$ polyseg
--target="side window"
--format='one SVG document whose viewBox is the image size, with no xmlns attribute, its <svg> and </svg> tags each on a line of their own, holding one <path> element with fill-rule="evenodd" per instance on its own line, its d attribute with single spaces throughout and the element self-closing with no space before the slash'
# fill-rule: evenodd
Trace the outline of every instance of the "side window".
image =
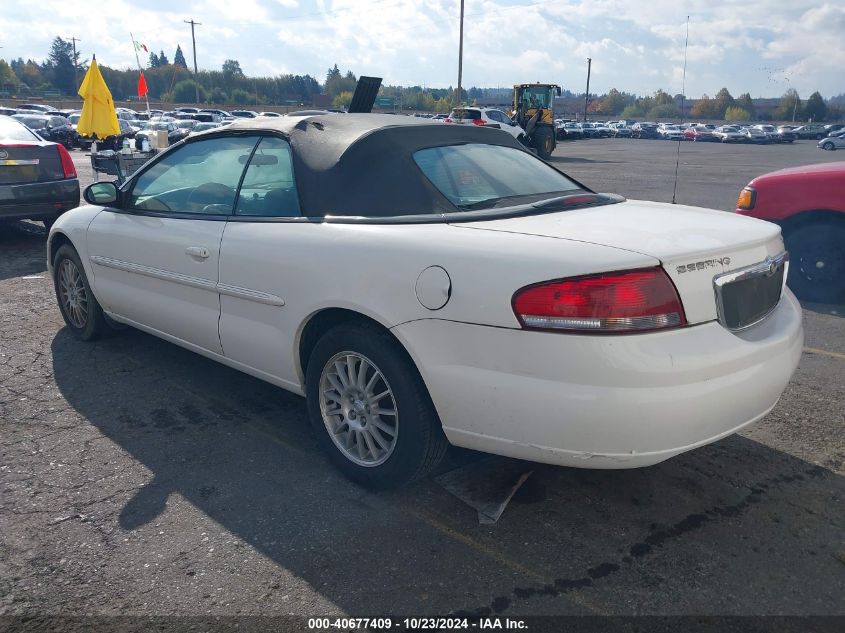
<svg viewBox="0 0 845 633">
<path fill-rule="evenodd" d="M 248 166 L 241 188 L 236 215 L 271 217 L 294 217 L 301 215 L 293 172 L 291 149 L 287 141 L 274 137 L 263 137 L 257 147 Z"/>
<path fill-rule="evenodd" d="M 140 175 L 132 188 L 127 207 L 131 209 L 173 213 L 221 215 L 231 215 L 234 206 L 237 187 L 246 164 L 257 141 L 257 137 L 230 136 L 210 139 L 189 143 L 173 152 Z"/>
</svg>

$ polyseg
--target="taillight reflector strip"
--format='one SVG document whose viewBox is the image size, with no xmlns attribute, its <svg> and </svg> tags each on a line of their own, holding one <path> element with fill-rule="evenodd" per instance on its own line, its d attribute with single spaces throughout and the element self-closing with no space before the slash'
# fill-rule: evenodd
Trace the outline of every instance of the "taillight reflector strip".
<svg viewBox="0 0 845 633">
<path fill-rule="evenodd" d="M 547 282 L 526 287 L 515 293 L 512 303 L 514 312 L 523 328 L 589 333 L 611 333 L 640 332 L 682 326 L 686 321 L 679 296 L 672 282 L 661 267 L 610 273 Z"/>
</svg>

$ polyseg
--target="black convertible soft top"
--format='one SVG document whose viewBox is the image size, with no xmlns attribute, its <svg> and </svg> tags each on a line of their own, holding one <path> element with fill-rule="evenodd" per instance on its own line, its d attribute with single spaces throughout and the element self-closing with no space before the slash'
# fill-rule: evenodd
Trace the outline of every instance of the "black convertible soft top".
<svg viewBox="0 0 845 633">
<path fill-rule="evenodd" d="M 288 139 L 293 149 L 295 175 L 303 215 L 310 217 L 331 216 L 380 217 L 439 214 L 458 211 L 428 180 L 413 160 L 413 153 L 423 148 L 470 143 L 479 143 L 524 149 L 511 135 L 497 130 L 476 126 L 443 124 L 417 118 L 372 114 L 330 114 L 305 117 L 258 118 L 235 122 L 219 131 L 222 135 L 233 132 L 279 132 Z"/>
</svg>

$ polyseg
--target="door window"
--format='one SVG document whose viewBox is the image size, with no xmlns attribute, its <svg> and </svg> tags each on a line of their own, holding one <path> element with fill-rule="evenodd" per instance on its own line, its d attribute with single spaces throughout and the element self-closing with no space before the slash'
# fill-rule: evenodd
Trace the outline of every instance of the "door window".
<svg viewBox="0 0 845 633">
<path fill-rule="evenodd" d="M 210 139 L 189 143 L 171 153 L 141 174 L 132 187 L 128 208 L 138 210 L 182 214 L 227 215 L 232 213 L 235 202 L 236 191 L 245 167 L 258 138 L 254 137 L 231 136 Z"/>
<path fill-rule="evenodd" d="M 287 141 L 276 137 L 264 137 L 260 142 L 249 163 L 241 188 L 236 214 L 247 216 L 280 217 L 295 217 L 300 215 L 300 208 L 293 173 L 291 150 Z"/>
</svg>

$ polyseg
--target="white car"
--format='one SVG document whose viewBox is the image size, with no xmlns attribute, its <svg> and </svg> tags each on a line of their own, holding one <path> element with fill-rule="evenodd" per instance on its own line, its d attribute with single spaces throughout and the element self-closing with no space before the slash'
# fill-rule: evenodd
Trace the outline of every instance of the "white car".
<svg viewBox="0 0 845 633">
<path fill-rule="evenodd" d="M 583 468 L 632 468 L 654 464 L 739 431 L 766 415 L 775 405 L 798 363 L 804 341 L 800 306 L 784 284 L 788 260 L 778 226 L 740 215 L 594 193 L 537 158 L 514 138 L 473 125 L 443 125 L 422 119 L 369 114 L 252 119 L 192 137 L 156 156 L 118 189 L 112 181 L 92 184 L 84 191 L 88 205 L 61 214 L 48 236 L 48 263 L 67 330 L 83 341 L 96 338 L 115 322 L 132 326 L 305 397 L 310 421 L 333 462 L 353 480 L 372 486 L 395 486 L 429 472 L 451 444 L 516 458 Z"/>
<path fill-rule="evenodd" d="M 746 139 L 746 135 L 742 133 L 738 127 L 726 125 L 718 127 L 713 131 L 714 136 L 724 143 L 739 142 L 744 142 Z"/>
<path fill-rule="evenodd" d="M 444 123 L 463 125 L 472 125 L 500 129 L 518 139 L 524 136 L 524 131 L 519 125 L 509 118 L 505 112 L 494 108 L 472 107 L 454 108 L 446 119 L 443 120 Z"/>
<path fill-rule="evenodd" d="M 826 150 L 831 151 L 839 149 L 845 149 L 845 131 L 838 134 L 824 138 L 817 143 L 817 147 Z"/>
<path fill-rule="evenodd" d="M 679 125 L 669 124 L 660 124 L 658 127 L 658 133 L 662 139 L 669 140 L 683 140 L 684 138 L 683 132 Z"/>
</svg>

